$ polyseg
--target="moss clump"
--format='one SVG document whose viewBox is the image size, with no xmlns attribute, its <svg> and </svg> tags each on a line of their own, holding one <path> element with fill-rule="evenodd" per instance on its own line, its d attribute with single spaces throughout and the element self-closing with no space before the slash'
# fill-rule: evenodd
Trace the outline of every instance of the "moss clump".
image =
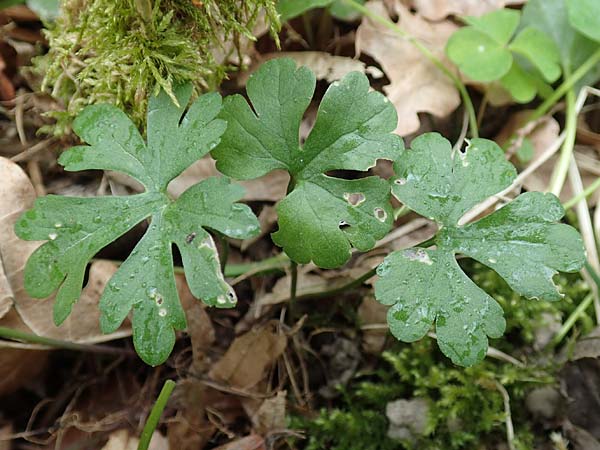
<svg viewBox="0 0 600 450">
<path fill-rule="evenodd" d="M 174 83 L 192 82 L 197 93 L 216 88 L 228 71 L 227 57 L 239 51 L 242 38 L 253 39 L 252 29 L 262 11 L 274 36 L 279 26 L 274 0 L 62 0 L 62 16 L 47 31 L 49 52 L 35 61 L 35 68 L 45 74 L 42 87 L 64 103 L 65 110 L 54 114 L 58 121 L 54 134 L 64 133 L 72 120 L 85 105 L 101 102 L 109 102 L 125 110 L 140 127 L 145 117 L 148 92 L 162 88 L 171 94 Z"/>
<path fill-rule="evenodd" d="M 530 362 L 525 368 L 488 357 L 481 363 L 469 368 L 462 368 L 454 365 L 442 355 L 433 339 L 426 338 L 411 344 L 398 343 L 383 355 L 375 371 L 357 376 L 343 391 L 343 395 L 335 408 L 323 409 L 314 417 L 297 416 L 290 417 L 290 426 L 305 430 L 306 440 L 294 442 L 295 446 L 307 450 L 327 449 L 334 450 L 383 449 L 455 450 L 467 448 L 494 448 L 506 439 L 504 401 L 499 385 L 505 389 L 510 397 L 512 420 L 515 427 L 515 449 L 522 450 L 536 448 L 536 441 L 544 441 L 544 436 L 536 437 L 525 406 L 526 395 L 533 388 L 556 383 L 557 368 L 552 364 L 552 355 L 547 355 L 546 364 Z M 507 321 L 507 334 L 503 338 L 492 341 L 492 345 L 512 355 L 531 361 L 541 359 L 532 348 L 537 330 L 546 326 L 545 321 L 549 314 L 564 321 L 589 292 L 589 288 L 578 275 L 557 275 L 555 280 L 566 297 L 561 301 L 553 303 L 525 299 L 514 293 L 496 273 L 477 263 L 466 261 L 464 267 L 475 282 L 493 296 L 503 307 Z M 414 437 L 412 441 L 398 442 L 387 437 L 388 423 L 385 413 L 387 403 L 400 398 L 422 398 L 429 404 L 426 429 L 423 435 Z M 585 314 L 578 322 L 575 334 L 585 332 L 594 322 Z"/>
</svg>

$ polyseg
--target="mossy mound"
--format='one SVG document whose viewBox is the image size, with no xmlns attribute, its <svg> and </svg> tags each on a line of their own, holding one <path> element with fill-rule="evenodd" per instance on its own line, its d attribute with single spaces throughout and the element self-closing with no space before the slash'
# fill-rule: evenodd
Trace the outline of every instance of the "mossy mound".
<svg viewBox="0 0 600 450">
<path fill-rule="evenodd" d="M 125 110 L 140 127 L 145 119 L 148 93 L 163 88 L 170 94 L 174 83 L 193 82 L 196 93 L 217 88 L 229 69 L 228 56 L 240 52 L 242 39 L 254 39 L 252 29 L 263 14 L 269 28 L 274 36 L 279 26 L 274 0 L 63 0 L 61 6 L 62 14 L 46 32 L 50 49 L 47 54 L 35 60 L 34 67 L 45 75 L 41 88 L 63 102 L 65 110 L 52 114 L 58 121 L 53 134 L 63 134 L 79 111 L 87 105 L 102 102 L 112 103 Z"/>
</svg>

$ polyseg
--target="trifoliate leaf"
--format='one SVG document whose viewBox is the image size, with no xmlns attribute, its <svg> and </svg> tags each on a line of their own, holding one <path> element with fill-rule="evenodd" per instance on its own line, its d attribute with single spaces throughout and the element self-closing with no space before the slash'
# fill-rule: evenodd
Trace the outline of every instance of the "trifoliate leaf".
<svg viewBox="0 0 600 450">
<path fill-rule="evenodd" d="M 554 82 L 559 78 L 561 73 L 560 62 L 560 55 L 551 38 L 543 32 L 538 29 L 531 27 L 525 27 L 516 37 L 510 45 L 510 49 L 514 52 L 522 55 L 528 59 L 539 71 L 547 82 Z"/>
<path fill-rule="evenodd" d="M 411 150 L 405 151 L 395 163 L 396 176 L 393 181 L 393 194 L 411 209 L 436 221 L 441 228 L 435 240 L 436 250 L 414 248 L 392 253 L 378 269 L 379 278 L 375 287 L 376 298 L 383 304 L 392 305 L 388 317 L 391 331 L 398 339 L 410 342 L 423 337 L 435 321 L 440 349 L 457 364 L 468 366 L 482 359 L 487 349 L 487 337 L 500 337 L 505 326 L 500 306 L 465 275 L 455 261 L 456 252 L 468 256 L 495 270 L 516 292 L 528 297 L 554 301 L 561 297 L 551 278 L 559 271 L 572 272 L 581 269 L 585 258 L 582 240 L 575 228 L 557 222 L 562 218 L 564 211 L 558 199 L 551 194 L 525 193 L 495 212 L 472 224 L 458 226 L 459 219 L 475 205 L 509 186 L 515 178 L 515 170 L 495 143 L 484 139 L 473 139 L 465 152 L 453 151 L 449 142 L 438 134 L 428 133 L 414 140 Z"/>
<path fill-rule="evenodd" d="M 550 37 L 540 29 L 532 27 L 525 27 L 512 39 L 519 23 L 520 14 L 517 10 L 504 9 L 492 12 L 479 17 L 468 17 L 464 19 L 469 26 L 460 29 L 449 39 L 446 50 L 449 57 L 464 74 L 476 81 L 489 82 L 499 80 L 501 85 L 519 102 L 527 102 L 533 99 L 538 89 L 536 79 L 540 77 L 537 72 L 548 82 L 552 82 L 559 78 L 561 72 L 559 51 Z"/>
<path fill-rule="evenodd" d="M 560 56 L 561 66 L 568 71 L 575 71 L 598 47 L 598 43 L 580 33 L 581 22 L 570 23 L 571 16 L 581 14 L 578 20 L 587 22 L 598 19 L 590 10 L 579 11 L 577 2 L 565 2 L 565 0 L 529 0 L 523 8 L 521 26 L 529 26 L 540 30 L 550 37 L 558 49 Z M 600 78 L 600 66 L 596 66 L 586 74 L 576 85 L 577 89 L 583 86 L 595 84 Z M 597 7 L 595 0 L 590 0 L 593 4 Z"/>
<path fill-rule="evenodd" d="M 512 10 L 504 9 L 492 12 L 477 18 L 471 17 L 466 19 L 469 26 L 462 28 L 452 35 L 448 42 L 446 50 L 449 57 L 460 69 L 464 74 L 477 81 L 487 82 L 499 79 L 509 71 L 513 62 L 512 54 L 506 47 L 519 22 L 519 12 Z"/>
<path fill-rule="evenodd" d="M 395 109 L 381 93 L 369 91 L 368 79 L 364 74 L 353 72 L 329 87 L 321 103 L 314 127 L 303 146 L 299 141 L 299 128 L 302 117 L 311 100 L 315 86 L 315 76 L 307 67 L 298 68 L 291 59 L 277 59 L 265 63 L 248 81 L 247 92 L 254 109 L 239 95 L 226 98 L 221 116 L 229 124 L 220 144 L 212 153 L 220 171 L 235 178 L 246 179 L 258 177 L 276 169 L 288 170 L 292 179 L 291 192 L 278 204 L 279 228 L 272 238 L 295 262 L 306 263 L 311 261 L 323 268 L 339 267 L 349 259 L 352 246 L 360 250 L 368 250 L 390 230 L 393 212 L 389 203 L 389 188 L 384 180 L 374 177 L 346 180 L 331 176 L 327 172 L 338 170 L 367 170 L 380 158 L 395 159 L 403 149 L 401 139 L 392 133 L 397 123 Z"/>
<path fill-rule="evenodd" d="M 596 0 L 567 0 L 568 17 L 569 21 L 573 27 L 586 36 L 595 41 L 600 42 L 600 3 Z"/>
<path fill-rule="evenodd" d="M 123 112 L 110 105 L 88 106 L 74 122 L 74 130 L 89 145 L 76 147 L 64 152 L 59 161 L 69 171 L 93 169 L 115 170 L 128 174 L 143 184 L 146 190 L 143 194 L 121 197 L 74 198 L 50 195 L 37 200 L 34 208 L 23 215 L 15 229 L 20 238 L 28 240 L 48 240 L 30 258 L 25 269 L 25 287 L 33 297 L 44 298 L 58 289 L 54 307 L 54 317 L 57 324 L 65 320 L 81 292 L 86 266 L 98 251 L 145 219 L 150 218 L 149 228 L 134 250 L 111 279 L 100 300 L 102 330 L 107 333 L 116 330 L 133 307 L 133 330 L 135 347 L 144 361 L 153 365 L 162 363 L 171 352 L 175 339 L 174 329 L 185 328 L 185 317 L 178 298 L 173 269 L 172 243 L 176 245 L 182 257 L 187 281 L 193 294 L 211 306 L 230 307 L 236 303 L 235 293 L 223 278 L 214 242 L 206 229 L 212 229 L 234 238 L 245 238 L 255 235 L 259 228 L 256 218 L 247 206 L 236 203 L 243 195 L 243 189 L 224 178 L 210 178 L 191 187 L 174 202 L 165 192 L 169 181 L 215 146 L 226 128 L 225 122 L 217 117 L 222 105 L 219 94 L 203 95 L 183 115 L 191 94 L 189 85 L 177 89 L 175 93 L 180 106 L 176 106 L 164 92 L 150 99 L 148 117 L 148 140 L 147 145 L 136 128 Z"/>
</svg>

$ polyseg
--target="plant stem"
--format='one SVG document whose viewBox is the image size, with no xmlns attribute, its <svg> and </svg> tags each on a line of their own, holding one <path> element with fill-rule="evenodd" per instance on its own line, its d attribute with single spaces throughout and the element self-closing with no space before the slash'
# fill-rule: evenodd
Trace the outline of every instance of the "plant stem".
<svg viewBox="0 0 600 450">
<path fill-rule="evenodd" d="M 395 220 L 396 220 L 401 217 L 411 212 L 411 211 L 406 205 L 402 205 L 401 207 L 394 209 L 394 215 L 393 213 L 394 219 Z"/>
<path fill-rule="evenodd" d="M 472 138 L 477 138 L 479 134 L 478 132 L 477 119 L 473 104 L 466 88 L 458 76 L 445 66 L 441 60 L 416 38 L 403 30 L 396 24 L 390 20 L 372 11 L 363 5 L 358 3 L 354 0 L 342 0 L 345 4 L 374 21 L 384 26 L 403 39 L 408 41 L 414 46 L 432 63 L 450 79 L 458 90 L 461 96 L 464 106 L 468 112 L 470 133 Z"/>
<path fill-rule="evenodd" d="M 153 434 L 158 424 L 160 418 L 170 396 L 176 384 L 173 380 L 166 380 L 156 401 L 152 409 L 141 434 L 138 446 L 138 450 L 147 450 L 149 446 Z"/>
<path fill-rule="evenodd" d="M 593 68 L 596 64 L 600 62 L 600 48 L 598 48 L 588 59 L 563 81 L 563 82 L 554 92 L 551 96 L 546 99 L 543 103 L 539 105 L 529 118 L 529 121 L 533 121 L 538 119 L 545 115 L 556 102 L 564 95 L 573 88 L 576 83 L 583 78 L 587 72 Z"/>
<path fill-rule="evenodd" d="M 577 114 L 575 102 L 575 94 L 574 89 L 569 89 L 566 94 L 566 101 L 567 107 L 566 112 L 565 139 L 563 143 L 559 160 L 554 169 L 548 191 L 559 197 L 564 184 L 570 163 L 575 143 L 577 128 Z"/>
<path fill-rule="evenodd" d="M 594 193 L 600 186 L 600 178 L 598 178 L 585 189 L 585 190 L 574 196 L 563 204 L 564 209 L 567 210 L 575 206 L 578 202 Z"/>
<path fill-rule="evenodd" d="M 224 274 L 226 277 L 233 278 L 251 272 L 255 275 L 277 272 L 283 272 L 288 265 L 290 260 L 284 253 L 280 253 L 280 254 L 257 262 L 234 264 L 227 264 L 224 270 Z M 174 268 L 175 273 L 184 274 L 184 268 L 176 265 Z M 123 263 L 119 261 L 112 261 L 119 265 Z"/>
<path fill-rule="evenodd" d="M 561 328 L 549 344 L 550 348 L 556 347 L 564 338 L 571 329 L 578 319 L 582 316 L 585 311 L 593 302 L 594 297 L 592 293 L 589 293 L 584 299 L 576 308 L 567 319 L 564 323 Z"/>
<path fill-rule="evenodd" d="M 134 353 L 126 349 L 125 349 L 102 345 L 83 344 L 60 340 L 45 337 L 6 327 L 0 326 L 0 338 L 28 343 L 44 345 L 50 347 L 62 349 L 87 352 L 104 354 L 121 355 L 131 355 Z"/>
</svg>

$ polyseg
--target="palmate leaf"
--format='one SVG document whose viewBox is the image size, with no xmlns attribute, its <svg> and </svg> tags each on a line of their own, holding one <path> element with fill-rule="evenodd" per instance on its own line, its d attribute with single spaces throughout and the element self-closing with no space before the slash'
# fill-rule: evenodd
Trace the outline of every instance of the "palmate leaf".
<svg viewBox="0 0 600 450">
<path fill-rule="evenodd" d="M 193 294 L 212 307 L 232 307 L 236 302 L 235 293 L 223 278 L 215 245 L 207 227 L 234 238 L 247 238 L 259 232 L 258 221 L 249 208 L 236 202 L 244 196 L 243 188 L 231 184 L 227 178 L 210 178 L 191 187 L 174 202 L 165 194 L 168 183 L 190 165 L 217 145 L 227 125 L 217 116 L 221 108 L 221 98 L 217 93 L 199 97 L 184 115 L 191 93 L 191 86 L 181 86 L 175 91 L 179 107 L 163 92 L 149 100 L 147 144 L 124 112 L 110 105 L 88 106 L 74 122 L 74 131 L 90 145 L 75 147 L 63 153 L 59 161 L 69 171 L 93 169 L 116 170 L 127 174 L 141 182 L 146 190 L 143 194 L 121 197 L 74 198 L 50 195 L 37 200 L 34 208 L 24 214 L 15 227 L 18 236 L 26 240 L 48 240 L 30 258 L 25 269 L 25 287 L 33 297 L 45 298 L 58 289 L 54 306 L 54 320 L 59 325 L 68 316 L 81 291 L 87 262 L 101 249 L 145 219 L 150 218 L 148 230 L 108 284 L 100 300 L 102 330 L 108 333 L 116 330 L 133 307 L 133 333 L 136 350 L 145 362 L 154 365 L 164 362 L 172 350 L 175 340 L 174 329 L 183 329 L 186 323 L 175 285 L 172 244 L 176 245 L 182 256 L 187 281 Z"/>
<path fill-rule="evenodd" d="M 495 270 L 515 291 L 524 296 L 552 301 L 562 298 L 551 278 L 559 271 L 572 272 L 581 269 L 585 258 L 583 243 L 577 231 L 569 225 L 557 223 L 565 213 L 559 201 L 553 194 L 525 193 L 495 212 L 472 224 L 458 226 L 459 219 L 475 205 L 509 186 L 515 178 L 515 169 L 505 158 L 503 152 L 494 142 L 483 139 L 473 139 L 465 152 L 453 152 L 448 141 L 437 133 L 428 133 L 414 140 L 411 149 L 403 153 L 395 164 L 396 176 L 393 180 L 393 194 L 412 210 L 437 222 L 441 228 L 435 239 L 436 249 L 413 248 L 392 253 L 378 268 L 379 279 L 375 286 L 376 297 L 381 303 L 392 306 L 387 314 L 391 332 L 401 341 L 412 342 L 423 337 L 435 321 L 439 347 L 454 362 L 468 367 L 483 358 L 487 349 L 487 337 L 501 337 L 505 327 L 502 310 L 495 300 L 474 284 L 462 271 L 455 259 L 456 252 L 468 256 Z"/>
<path fill-rule="evenodd" d="M 325 173 L 336 170 L 368 170 L 379 158 L 396 159 L 403 147 L 401 139 L 392 133 L 397 124 L 396 111 L 382 94 L 370 91 L 367 76 L 354 72 L 329 87 L 321 103 L 315 125 L 302 147 L 299 141 L 299 128 L 302 117 L 311 100 L 316 83 L 314 74 L 306 67 L 297 68 L 293 60 L 277 59 L 265 63 L 248 81 L 247 92 L 254 109 L 240 95 L 229 97 L 225 100 L 221 116 L 229 124 L 220 144 L 212 153 L 221 172 L 239 179 L 256 178 L 278 168 L 290 172 L 293 190 L 278 204 L 279 230 L 271 237 L 295 261 L 301 263 L 313 262 L 323 268 L 336 268 L 349 260 L 351 247 L 367 251 L 390 230 L 392 222 L 392 210 L 389 201 L 389 185 L 377 176 L 351 180 L 340 179 Z"/>
</svg>

